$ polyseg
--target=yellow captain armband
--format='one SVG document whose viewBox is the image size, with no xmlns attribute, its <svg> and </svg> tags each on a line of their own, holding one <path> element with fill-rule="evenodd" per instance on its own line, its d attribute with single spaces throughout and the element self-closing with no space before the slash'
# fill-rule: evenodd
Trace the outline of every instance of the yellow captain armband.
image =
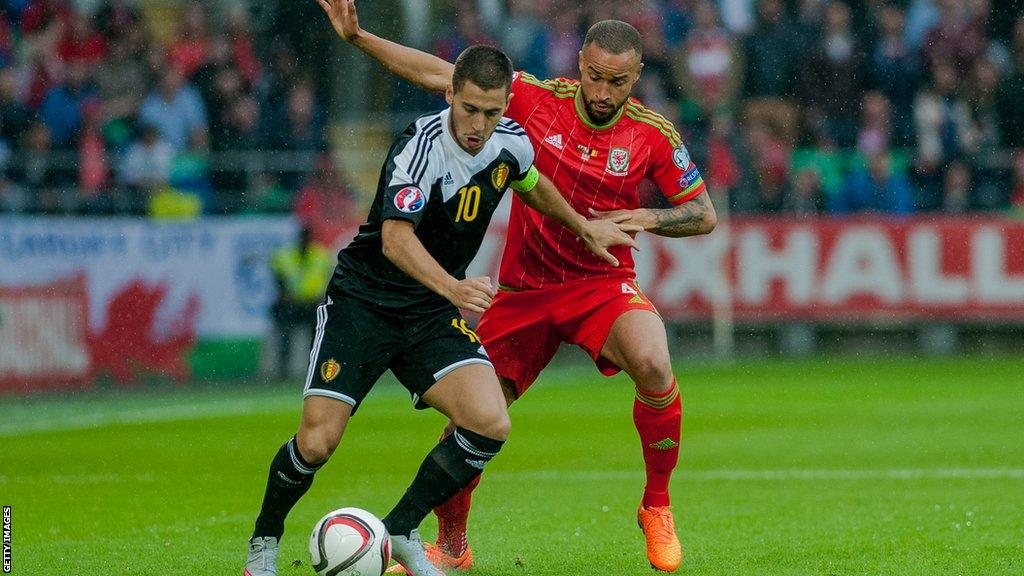
<svg viewBox="0 0 1024 576">
<path fill-rule="evenodd" d="M 531 166 L 526 175 L 521 180 L 511 182 L 511 187 L 515 192 L 523 193 L 532 191 L 537 185 L 540 176 L 538 171 L 535 166 Z"/>
</svg>

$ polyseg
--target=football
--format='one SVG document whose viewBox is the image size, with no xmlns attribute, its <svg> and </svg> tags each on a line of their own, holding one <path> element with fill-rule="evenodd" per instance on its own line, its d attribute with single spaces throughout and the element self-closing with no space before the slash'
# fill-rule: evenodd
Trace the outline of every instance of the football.
<svg viewBox="0 0 1024 576">
<path fill-rule="evenodd" d="M 347 507 L 330 512 L 317 522 L 310 537 L 309 547 L 312 566 L 319 576 L 381 576 L 387 568 L 390 558 L 390 540 L 388 532 L 381 521 L 371 513 L 360 508 Z"/>
</svg>

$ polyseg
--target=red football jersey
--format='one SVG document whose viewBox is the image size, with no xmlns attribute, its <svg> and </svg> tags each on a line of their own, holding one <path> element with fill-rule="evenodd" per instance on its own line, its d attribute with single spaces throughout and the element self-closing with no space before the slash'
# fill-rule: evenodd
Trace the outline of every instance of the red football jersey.
<svg viewBox="0 0 1024 576">
<path fill-rule="evenodd" d="M 512 86 L 513 97 L 505 114 L 524 127 L 536 150 L 535 164 L 539 171 L 550 179 L 576 211 L 588 217 L 590 208 L 600 211 L 638 208 L 640 183 L 646 178 L 652 181 L 672 204 L 678 205 L 693 198 L 705 190 L 704 182 L 671 123 L 633 99 L 629 100 L 614 119 L 604 126 L 595 126 L 587 118 L 579 90 L 579 82 L 562 78 L 542 81 L 524 72 L 516 72 Z M 517 289 L 532 289 L 573 280 L 634 275 L 632 254 L 628 247 L 617 246 L 609 250 L 621 261 L 618 269 L 594 255 L 565 226 L 530 209 L 519 198 L 513 197 L 507 241 L 500 268 L 499 281 L 502 286 Z"/>
</svg>

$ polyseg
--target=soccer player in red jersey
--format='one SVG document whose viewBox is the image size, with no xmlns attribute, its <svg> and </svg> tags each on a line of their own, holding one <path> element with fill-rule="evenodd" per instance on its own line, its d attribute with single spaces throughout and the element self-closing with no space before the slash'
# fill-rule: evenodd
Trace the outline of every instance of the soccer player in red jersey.
<svg viewBox="0 0 1024 576">
<path fill-rule="evenodd" d="M 682 411 L 678 387 L 671 367 L 664 325 L 655 308 L 636 283 L 629 247 L 610 248 L 620 265 L 614 266 L 596 259 L 557 223 L 529 211 L 513 198 L 507 241 L 499 274 L 500 291 L 483 316 L 477 331 L 497 369 L 509 403 L 520 397 L 549 362 L 562 340 L 580 346 L 591 356 L 603 374 L 610 375 L 623 370 L 635 381 L 634 421 L 641 440 L 647 480 L 638 513 L 650 563 L 662 571 L 676 571 L 683 557 L 669 505 L 669 480 L 678 458 Z M 710 233 L 717 220 L 701 176 L 671 123 L 629 96 L 643 69 L 639 32 L 624 22 L 609 20 L 596 23 L 587 34 L 579 56 L 580 80 L 540 80 L 522 71 L 515 74 L 507 115 L 523 126 L 536 150 L 536 167 L 553 181 L 577 212 L 599 218 L 617 217 L 657 235 L 679 237 Z M 452 63 L 368 33 L 359 27 L 354 0 L 318 0 L 340 36 L 383 64 L 389 71 L 425 89 L 443 92 L 451 81 Z M 440 535 L 431 557 L 450 568 L 467 568 L 473 563 L 465 533 L 473 484 L 437 509 Z M 644 178 L 654 182 L 674 208 L 654 209 L 641 207 L 638 191 Z"/>
</svg>

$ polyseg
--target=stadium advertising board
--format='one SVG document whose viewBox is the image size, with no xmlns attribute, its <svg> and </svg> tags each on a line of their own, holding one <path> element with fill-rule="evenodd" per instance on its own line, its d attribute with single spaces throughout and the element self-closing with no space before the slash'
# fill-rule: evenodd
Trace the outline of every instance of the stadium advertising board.
<svg viewBox="0 0 1024 576">
<path fill-rule="evenodd" d="M 634 254 L 640 284 L 666 317 L 676 320 L 698 320 L 710 317 L 716 302 L 732 306 L 737 320 L 756 322 L 799 320 L 824 321 L 948 320 L 953 321 L 1024 321 L 1024 223 L 992 218 L 931 218 L 795 219 L 736 218 L 710 235 L 680 240 L 640 235 L 641 250 Z M 495 227 L 474 270 L 496 270 L 504 230 Z"/>
<path fill-rule="evenodd" d="M 108 372 L 118 381 L 132 381 L 140 370 L 183 377 L 188 374 L 187 356 L 198 341 L 261 339 L 268 327 L 268 310 L 276 289 L 267 263 L 272 250 L 296 237 L 296 226 L 290 218 L 214 219 L 177 223 L 159 223 L 135 219 L 0 218 L 0 348 L 0 391 L 20 383 L 49 381 L 72 383 L 99 371 Z M 66 285 L 79 285 L 79 291 L 69 290 Z M 61 332 L 61 324 L 75 327 Z"/>
<path fill-rule="evenodd" d="M 295 237 L 296 225 L 288 218 L 214 219 L 162 224 L 132 219 L 4 218 L 0 220 L 0 391 L 87 385 L 98 372 L 111 374 L 117 381 L 132 382 L 142 370 L 183 378 L 189 375 L 188 353 L 207 344 L 231 341 L 224 354 L 250 370 L 256 365 L 258 342 L 266 335 L 274 286 L 267 264 L 271 251 Z M 731 306 L 737 320 L 749 322 L 814 321 L 909 321 L 924 320 L 1024 322 L 1024 223 L 993 218 L 797 219 L 736 218 L 709 236 L 677 240 L 643 234 L 635 256 L 640 284 L 669 320 L 706 320 L 717 304 Z M 504 224 L 500 219 L 493 224 L 470 273 L 496 273 L 504 241 Z M 247 358 L 238 361 L 240 340 L 251 343 Z"/>
<path fill-rule="evenodd" d="M 38 390 L 56 387 L 79 387 L 87 385 L 91 376 L 92 366 L 87 327 L 88 301 L 84 277 L 77 277 L 47 284 L 16 288 L 0 286 L 0 390 Z"/>
</svg>

